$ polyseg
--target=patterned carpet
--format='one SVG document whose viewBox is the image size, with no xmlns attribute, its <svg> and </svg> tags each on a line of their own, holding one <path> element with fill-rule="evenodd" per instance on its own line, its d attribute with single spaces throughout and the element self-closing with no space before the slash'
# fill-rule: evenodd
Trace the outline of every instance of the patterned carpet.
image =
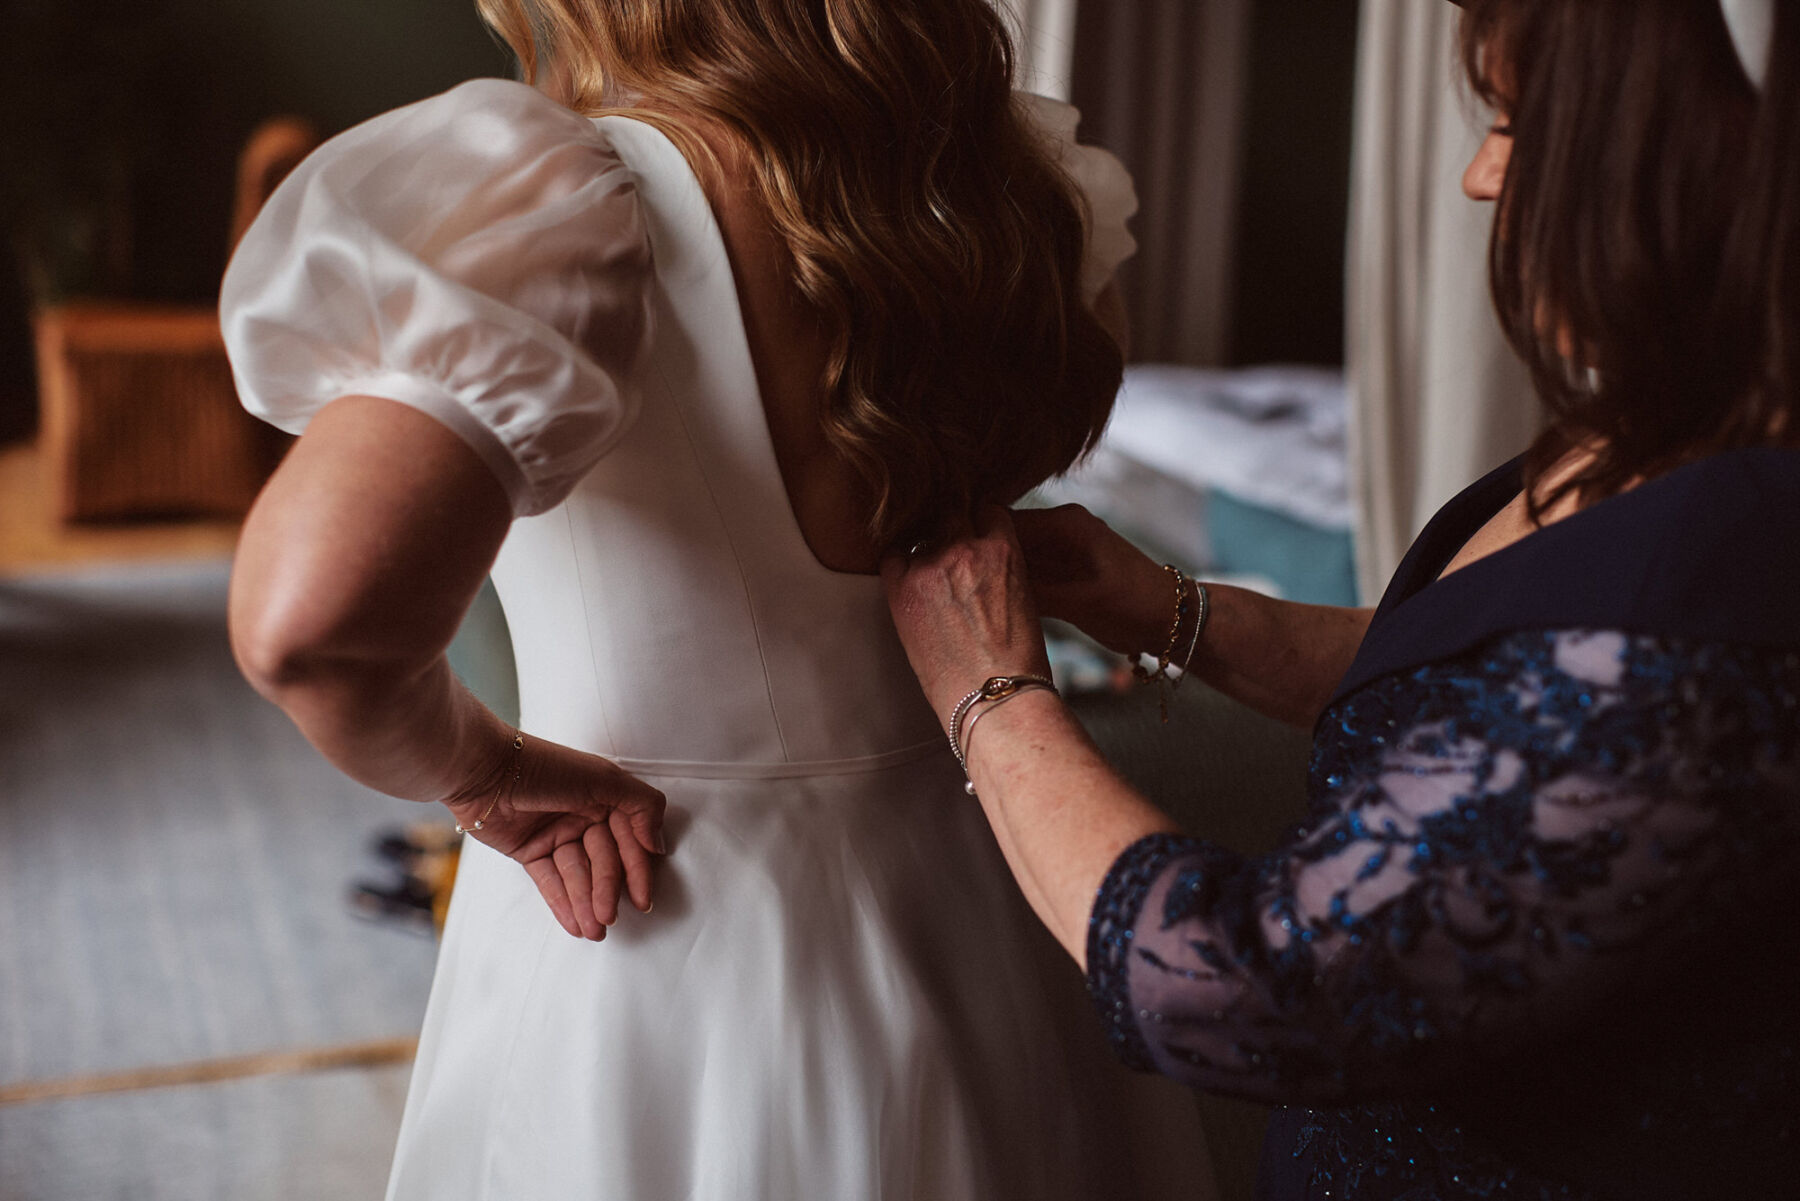
<svg viewBox="0 0 1800 1201">
<path fill-rule="evenodd" d="M 435 950 L 428 938 L 352 918 L 342 898 L 351 878 L 378 873 L 366 847 L 375 829 L 420 817 L 421 810 L 353 786 L 315 755 L 280 713 L 249 691 L 232 666 L 224 632 L 225 564 L 79 572 L 0 581 L 0 1087 L 195 1061 L 409 1036 L 419 1028 Z M 321 1201 L 379 1196 L 407 1076 L 401 1065 L 0 1106 L 0 1201 L 148 1200 Z"/>
</svg>

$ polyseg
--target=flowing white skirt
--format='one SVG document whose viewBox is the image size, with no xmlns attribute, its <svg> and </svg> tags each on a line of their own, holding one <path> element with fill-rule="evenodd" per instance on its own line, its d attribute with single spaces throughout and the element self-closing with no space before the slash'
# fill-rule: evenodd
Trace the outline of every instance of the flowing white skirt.
<svg viewBox="0 0 1800 1201">
<path fill-rule="evenodd" d="M 390 1201 L 1050 1201 L 1205 1201 L 1214 1195 L 1210 1167 L 1191 1097 L 1173 1084 L 1128 1074 L 1111 1059 L 1076 970 L 1024 906 L 976 807 L 962 795 L 953 769 L 934 759 L 859 775 L 770 780 L 653 779 L 670 797 L 671 856 L 661 867 L 654 913 L 627 913 L 600 945 L 566 936 L 517 865 L 473 842 L 466 848 L 388 1191 Z"/>
</svg>

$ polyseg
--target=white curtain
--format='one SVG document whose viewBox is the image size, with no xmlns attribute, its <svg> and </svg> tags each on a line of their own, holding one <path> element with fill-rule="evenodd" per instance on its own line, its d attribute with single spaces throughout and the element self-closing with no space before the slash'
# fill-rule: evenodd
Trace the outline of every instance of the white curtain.
<svg viewBox="0 0 1800 1201">
<path fill-rule="evenodd" d="M 1017 24 L 1021 71 L 1019 85 L 1023 90 L 1065 101 L 1069 100 L 1077 0 L 998 0 L 1001 7 L 1011 11 Z"/>
<path fill-rule="evenodd" d="M 1456 9 L 1442 0 L 1362 0 L 1349 254 L 1347 353 L 1352 392 L 1351 469 L 1360 512 L 1357 534 L 1358 575 L 1365 600 L 1376 600 L 1414 537 L 1435 511 L 1468 483 L 1527 447 L 1537 426 L 1537 410 L 1526 373 L 1505 343 L 1491 305 L 1485 263 L 1493 206 L 1469 201 L 1460 192 L 1461 173 L 1483 137 L 1485 115 L 1457 84 Z"/>
</svg>

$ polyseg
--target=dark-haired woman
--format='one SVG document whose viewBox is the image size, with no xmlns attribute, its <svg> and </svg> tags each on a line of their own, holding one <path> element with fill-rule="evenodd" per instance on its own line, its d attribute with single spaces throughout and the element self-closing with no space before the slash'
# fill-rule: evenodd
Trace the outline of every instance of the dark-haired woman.
<svg viewBox="0 0 1800 1201">
<path fill-rule="evenodd" d="M 1074 459 L 1103 425 L 1123 368 L 1094 307 L 1129 243 L 1130 184 L 1117 162 L 1073 145 L 1073 112 L 1015 99 L 1008 35 L 988 0 L 483 0 L 483 11 L 545 88 L 482 80 L 359 126 L 319 150 L 278 192 L 236 255 L 224 288 L 224 322 L 241 392 L 254 410 L 303 435 L 250 515 L 233 579 L 232 638 L 246 671 L 341 768 L 380 790 L 445 805 L 469 833 L 389 1186 L 393 1201 L 1145 1201 L 1211 1194 L 1192 1097 L 1115 1063 L 1058 951 L 1017 896 L 894 637 L 876 570 L 884 547 L 928 537 L 975 503 L 1010 500 Z M 510 729 L 455 684 L 443 651 L 490 564 L 515 642 L 524 729 Z M 666 802 L 669 857 L 650 878 Z"/>
<path fill-rule="evenodd" d="M 1425 530 L 1374 613 L 1285 605 L 1221 587 L 1202 592 L 1142 557 L 1081 511 L 986 515 L 968 540 L 888 565 L 895 619 L 1027 896 L 1086 974 L 1117 1049 L 1130 1062 L 1202 1087 L 1279 1104 L 1264 1162 L 1264 1194 L 1278 1198 L 1760 1198 L 1793 1195 L 1800 1177 L 1800 936 L 1800 200 L 1800 4 L 1706 0 L 1469 0 L 1464 33 L 1469 71 L 1499 119 L 1465 183 L 1474 197 L 1498 201 L 1494 290 L 1512 340 L 1534 369 L 1550 418 L 1536 447 L 1456 498 Z M 1280 851 L 1254 860 L 1181 833 L 1108 770 L 1041 675 L 1037 608 L 1080 624 L 1117 649 L 1181 661 L 1224 691 L 1315 731 L 1309 820 Z"/>
</svg>

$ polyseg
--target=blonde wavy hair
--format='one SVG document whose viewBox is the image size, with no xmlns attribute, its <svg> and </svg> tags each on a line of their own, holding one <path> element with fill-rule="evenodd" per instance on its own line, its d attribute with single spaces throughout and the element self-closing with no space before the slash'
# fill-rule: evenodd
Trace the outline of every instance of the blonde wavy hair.
<svg viewBox="0 0 1800 1201">
<path fill-rule="evenodd" d="M 1094 444 L 1110 413 L 1122 372 L 1121 350 L 1086 305 L 1080 286 L 1086 221 L 1079 195 L 1012 96 L 1016 56 L 1007 28 L 989 0 L 476 0 L 481 14 L 520 59 L 526 79 L 588 116 L 623 110 L 658 124 L 695 163 L 714 161 L 689 122 L 706 121 L 746 148 L 756 192 L 791 263 L 792 279 L 827 333 L 829 352 L 821 385 L 824 436 L 861 479 L 868 533 L 880 547 L 930 539 L 983 503 L 1008 503 L 1072 464 Z"/>
</svg>

